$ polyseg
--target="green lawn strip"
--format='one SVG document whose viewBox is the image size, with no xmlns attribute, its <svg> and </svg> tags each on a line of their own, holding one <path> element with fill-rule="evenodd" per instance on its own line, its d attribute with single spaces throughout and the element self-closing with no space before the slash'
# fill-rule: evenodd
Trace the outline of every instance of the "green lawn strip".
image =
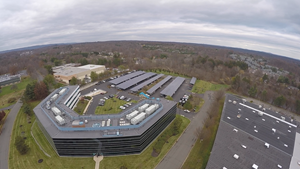
<svg viewBox="0 0 300 169">
<path fill-rule="evenodd" d="M 205 93 L 207 91 L 214 91 L 219 90 L 224 88 L 228 88 L 230 86 L 221 84 L 216 84 L 201 80 L 197 80 L 195 84 L 192 89 L 192 92 L 197 93 Z"/>
<path fill-rule="evenodd" d="M 32 80 L 30 77 L 25 77 L 23 78 L 22 78 L 21 82 L 16 84 L 17 85 L 17 89 L 12 90 L 12 88 L 11 90 L 12 85 L 6 86 L 1 88 L 1 90 L 0 97 L 1 97 L 8 94 L 20 91 L 26 88 L 27 84 L 28 84 L 33 81 Z"/>
<path fill-rule="evenodd" d="M 106 100 L 105 104 L 103 105 L 105 106 L 98 106 L 95 111 L 95 114 L 116 114 L 121 112 L 122 111 L 124 110 L 120 109 L 120 106 L 125 105 L 123 104 L 127 103 L 126 101 L 115 98 L 113 98 Z M 99 100 L 95 100 L 93 101 L 99 102 Z M 114 99 L 115 101 L 115 102 L 113 101 Z"/>
<path fill-rule="evenodd" d="M 76 168 L 83 169 L 81 168 L 87 169 L 94 168 L 95 164 L 92 158 L 77 158 L 59 157 L 48 142 L 36 123 L 34 123 L 33 130 L 33 134 L 38 142 L 42 147 L 51 157 L 47 157 L 39 148 L 33 139 L 30 134 L 30 128 L 35 118 L 33 115 L 31 119 L 32 123 L 28 125 L 26 116 L 21 110 L 16 119 L 14 127 L 13 132 L 12 138 L 14 138 L 17 134 L 21 132 L 19 125 L 23 123 L 22 131 L 25 131 L 27 139 L 26 140 L 30 147 L 30 151 L 25 155 L 20 155 L 15 148 L 12 141 L 10 146 L 9 169 L 16 169 L 22 168 L 39 169 L 41 168 L 46 169 L 58 168 L 71 169 Z M 157 157 L 152 157 L 151 155 L 153 148 L 153 144 L 155 141 L 151 144 L 149 146 L 144 152 L 139 155 L 122 156 L 114 157 L 105 157 L 103 161 L 101 161 L 100 166 L 101 169 L 105 168 L 108 169 L 119 169 L 122 165 L 126 164 L 127 168 L 153 168 L 159 163 L 175 142 L 189 123 L 190 121 L 186 118 L 177 115 L 176 119 L 177 118 L 182 118 L 182 123 L 180 129 L 180 133 L 175 136 L 172 136 L 164 146 L 159 156 Z M 42 163 L 36 162 L 40 159 L 44 159 Z"/>
<path fill-rule="evenodd" d="M 87 100 L 83 100 L 83 102 L 79 100 L 75 108 L 74 107 L 74 111 L 78 113 L 80 115 L 82 115 L 88 103 L 88 101 Z"/>
<path fill-rule="evenodd" d="M 223 108 L 224 100 L 221 100 L 220 103 L 220 107 L 218 116 L 216 119 L 215 125 L 212 127 L 210 135 L 205 139 L 201 142 L 200 139 L 197 139 L 197 140 L 189 155 L 184 164 L 182 168 L 183 169 L 205 169 L 206 167 L 206 165 L 209 159 L 210 153 L 212 150 L 212 149 L 217 132 L 221 115 L 222 110 Z"/>
<path fill-rule="evenodd" d="M 201 99 L 199 104 L 196 106 L 195 113 L 199 112 L 200 109 L 203 105 L 205 101 L 203 100 L 205 99 Z"/>
</svg>

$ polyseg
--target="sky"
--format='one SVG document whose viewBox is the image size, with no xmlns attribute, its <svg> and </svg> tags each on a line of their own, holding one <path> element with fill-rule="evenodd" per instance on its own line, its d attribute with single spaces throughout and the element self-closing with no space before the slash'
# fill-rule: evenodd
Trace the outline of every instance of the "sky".
<svg viewBox="0 0 300 169">
<path fill-rule="evenodd" d="M 180 0 L 101 0 L 19 0 L 0 0 L 0 51 L 37 45 L 61 43 L 86 42 L 118 40 L 168 41 L 171 42 L 182 42 L 206 44 L 241 48 L 267 52 L 293 58 L 300 59 L 300 0 Z"/>
</svg>

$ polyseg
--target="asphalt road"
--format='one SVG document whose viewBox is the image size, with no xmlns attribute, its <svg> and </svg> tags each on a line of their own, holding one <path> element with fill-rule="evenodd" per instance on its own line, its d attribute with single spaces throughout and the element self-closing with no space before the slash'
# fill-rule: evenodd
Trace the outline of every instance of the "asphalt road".
<svg viewBox="0 0 300 169">
<path fill-rule="evenodd" d="M 15 119 L 22 105 L 22 104 L 19 99 L 17 102 L 11 110 L 7 117 L 2 129 L 2 132 L 0 136 L 0 169 L 8 169 L 9 148 L 11 134 Z"/>
<path fill-rule="evenodd" d="M 199 128 L 199 126 L 202 130 L 204 120 L 207 116 L 207 113 L 206 113 L 209 108 L 212 101 L 212 96 L 213 92 L 205 92 L 204 97 L 205 102 L 204 104 L 198 113 L 196 114 L 187 128 L 168 153 L 163 159 L 157 166 L 156 169 L 167 169 L 171 168 L 173 169 L 177 169 L 181 168 L 189 154 L 191 150 L 197 139 L 197 137 L 195 134 L 195 129 Z"/>
</svg>

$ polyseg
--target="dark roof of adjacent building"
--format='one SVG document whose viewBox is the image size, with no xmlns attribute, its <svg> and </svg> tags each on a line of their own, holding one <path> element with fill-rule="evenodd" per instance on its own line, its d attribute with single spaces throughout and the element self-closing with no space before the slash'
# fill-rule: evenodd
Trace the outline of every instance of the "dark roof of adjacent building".
<svg viewBox="0 0 300 169">
<path fill-rule="evenodd" d="M 253 104 L 235 96 L 227 94 L 218 131 L 210 157 L 206 168 L 209 169 L 220 168 L 225 167 L 229 169 L 251 168 L 254 163 L 260 168 L 276 168 L 278 164 L 284 168 L 289 168 L 290 162 L 293 155 L 297 126 L 295 121 L 288 117 L 280 114 L 269 109 L 261 107 L 258 105 Z M 234 154 L 238 155 L 239 159 L 233 158 Z M 265 143 L 270 144 L 269 148 L 265 147 Z M 247 146 L 244 149 L 242 145 Z"/>
<path fill-rule="evenodd" d="M 109 82 L 115 85 L 117 85 L 128 80 L 137 76 L 139 76 L 145 73 L 144 71 L 137 71 L 132 73 L 131 73 L 118 78 L 114 79 L 110 81 Z"/>
<path fill-rule="evenodd" d="M 131 79 L 116 86 L 116 88 L 120 89 L 125 90 L 135 85 L 136 85 L 141 82 L 156 75 L 156 73 L 151 72 L 147 72 L 149 73 L 146 73 L 142 75 Z"/>
<path fill-rule="evenodd" d="M 152 94 L 159 88 L 167 82 L 172 78 L 172 76 L 168 76 L 162 80 L 155 85 L 146 92 L 151 95 Z"/>
<path fill-rule="evenodd" d="M 194 85 L 197 79 L 194 77 L 193 76 L 190 82 L 191 85 Z"/>
<path fill-rule="evenodd" d="M 157 111 L 145 119 L 143 124 L 139 127 L 135 128 L 129 128 L 134 126 L 130 124 L 128 128 L 117 126 L 121 116 L 125 120 L 125 115 L 131 112 L 141 106 L 141 101 L 132 107 L 124 111 L 119 114 L 113 115 L 100 115 L 84 116 L 90 118 L 87 123 L 85 127 L 90 127 L 96 123 L 101 123 L 102 121 L 106 121 L 110 118 L 112 126 L 104 128 L 100 127 L 93 131 L 83 128 L 85 130 L 77 131 L 81 128 L 75 128 L 72 131 L 72 121 L 66 114 L 63 118 L 66 120 L 67 124 L 63 126 L 58 126 L 62 129 L 57 128 L 57 124 L 55 121 L 55 117 L 51 110 L 47 110 L 44 105 L 46 101 L 50 99 L 53 94 L 58 93 L 58 89 L 53 92 L 38 105 L 34 108 L 34 112 L 37 118 L 41 123 L 45 129 L 52 138 L 99 138 L 106 137 L 106 133 L 120 131 L 120 136 L 112 135 L 109 137 L 114 137 L 131 136 L 140 135 L 155 123 L 159 119 L 169 111 L 172 107 L 176 105 L 176 102 L 170 101 L 163 99 L 152 101 L 158 102 L 162 105 L 162 111 Z M 65 100 L 73 93 L 77 86 L 67 86 L 68 90 L 64 95 L 60 96 L 57 100 L 57 104 L 52 103 L 51 107 L 58 106 L 63 109 L 67 112 L 72 116 L 80 119 L 84 117 L 79 115 L 64 105 Z M 100 118 L 97 119 L 91 119 L 96 116 Z M 143 100 L 146 101 L 150 101 L 152 100 Z"/>
<path fill-rule="evenodd" d="M 145 86 L 150 84 L 163 76 L 165 74 L 160 74 L 156 76 L 155 76 L 152 78 L 134 87 L 130 89 L 131 91 L 136 92 L 143 88 Z"/>
<path fill-rule="evenodd" d="M 166 88 L 162 90 L 160 94 L 162 95 L 169 96 L 173 96 L 175 93 L 185 80 L 185 78 L 181 77 L 176 77 Z"/>
</svg>

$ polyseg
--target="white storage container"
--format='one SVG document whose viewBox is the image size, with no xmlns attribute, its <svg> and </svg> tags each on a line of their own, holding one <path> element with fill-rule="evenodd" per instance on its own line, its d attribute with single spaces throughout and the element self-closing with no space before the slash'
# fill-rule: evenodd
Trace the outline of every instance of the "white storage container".
<svg viewBox="0 0 300 169">
<path fill-rule="evenodd" d="M 64 125 L 65 124 L 65 120 L 59 115 L 58 114 L 55 118 L 56 122 L 60 125 Z"/>
<path fill-rule="evenodd" d="M 145 110 L 145 113 L 148 115 L 152 114 L 156 109 L 157 111 L 158 105 L 159 104 L 156 104 L 152 105 Z"/>
<path fill-rule="evenodd" d="M 59 95 L 62 95 L 66 90 L 66 88 L 64 88 L 59 91 Z"/>
<path fill-rule="evenodd" d="M 52 107 L 51 109 L 55 116 L 60 115 L 62 115 L 61 111 L 56 107 Z"/>
<path fill-rule="evenodd" d="M 141 113 L 135 117 L 131 119 L 131 123 L 134 125 L 138 124 L 140 122 L 145 119 L 146 115 L 147 114 L 143 112 Z"/>
<path fill-rule="evenodd" d="M 50 99 L 51 102 L 55 101 L 58 97 L 58 94 L 54 94 Z"/>
<path fill-rule="evenodd" d="M 131 113 L 126 115 L 126 119 L 130 120 L 134 117 L 140 112 L 136 110 Z"/>
<path fill-rule="evenodd" d="M 138 108 L 139 112 L 143 112 L 147 107 L 148 109 L 149 104 L 144 104 L 144 105 Z"/>
</svg>

